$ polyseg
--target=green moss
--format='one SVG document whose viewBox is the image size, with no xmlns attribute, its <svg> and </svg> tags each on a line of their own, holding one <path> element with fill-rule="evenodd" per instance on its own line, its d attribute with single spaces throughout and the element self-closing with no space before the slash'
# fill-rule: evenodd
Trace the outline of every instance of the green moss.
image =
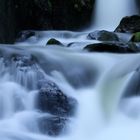
<svg viewBox="0 0 140 140">
<path fill-rule="evenodd" d="M 131 41 L 136 42 L 140 42 L 140 32 L 135 33 L 132 37 L 131 40 Z"/>
</svg>

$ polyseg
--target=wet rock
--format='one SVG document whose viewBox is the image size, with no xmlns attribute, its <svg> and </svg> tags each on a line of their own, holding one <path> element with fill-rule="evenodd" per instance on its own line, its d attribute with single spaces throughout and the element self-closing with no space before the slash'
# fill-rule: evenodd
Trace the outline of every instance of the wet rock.
<svg viewBox="0 0 140 140">
<path fill-rule="evenodd" d="M 59 41 L 53 38 L 49 39 L 46 45 L 59 45 L 63 46 L 63 44 Z"/>
<path fill-rule="evenodd" d="M 52 136 L 57 136 L 63 133 L 66 129 L 66 124 L 68 120 L 68 119 L 61 117 L 54 116 L 50 117 L 44 117 L 40 119 L 39 119 L 38 123 L 39 129 L 41 133 L 46 134 Z"/>
<path fill-rule="evenodd" d="M 140 32 L 140 16 L 138 15 L 132 15 L 134 16 L 129 16 L 125 17 L 121 20 L 119 25 L 118 26 L 115 30 L 115 32 L 130 33 Z"/>
<path fill-rule="evenodd" d="M 134 53 L 138 51 L 138 50 L 136 45 L 132 43 L 128 43 L 112 42 L 102 42 L 104 43 L 99 43 L 87 45 L 84 49 L 85 49 L 91 52 L 104 52 L 119 53 Z"/>
<path fill-rule="evenodd" d="M 113 32 L 106 31 L 104 30 L 100 30 L 102 31 L 97 31 L 90 33 L 89 32 L 88 38 L 91 39 L 102 41 L 119 41 L 119 39 L 117 35 Z"/>
<path fill-rule="evenodd" d="M 70 116 L 74 114 L 77 104 L 77 102 L 74 98 L 68 97 L 65 95 L 64 94 L 59 88 L 56 84 L 50 81 L 44 80 L 40 80 L 38 84 L 39 91 L 37 101 L 37 109 L 38 107 L 41 111 L 50 113 L 54 115 L 61 116 Z"/>
<path fill-rule="evenodd" d="M 24 41 L 33 36 L 35 36 L 35 32 L 30 30 L 26 30 L 28 31 L 22 31 L 19 33 L 16 41 L 19 42 L 20 42 Z"/>
</svg>

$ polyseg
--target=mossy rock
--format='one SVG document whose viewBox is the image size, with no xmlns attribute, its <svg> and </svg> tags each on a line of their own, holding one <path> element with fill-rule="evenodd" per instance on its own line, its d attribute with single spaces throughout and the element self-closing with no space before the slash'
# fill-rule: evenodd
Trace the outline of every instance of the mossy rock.
<svg viewBox="0 0 140 140">
<path fill-rule="evenodd" d="M 140 32 L 136 32 L 138 33 L 135 33 L 132 37 L 130 41 L 135 42 L 140 42 Z"/>
<path fill-rule="evenodd" d="M 59 41 L 53 38 L 49 39 L 46 45 L 59 45 L 63 46 L 63 44 Z"/>
</svg>

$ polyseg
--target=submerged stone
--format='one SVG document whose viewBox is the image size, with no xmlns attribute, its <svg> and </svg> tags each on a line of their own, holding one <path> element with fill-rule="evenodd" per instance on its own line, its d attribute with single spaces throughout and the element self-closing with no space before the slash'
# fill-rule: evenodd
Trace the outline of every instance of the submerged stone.
<svg viewBox="0 0 140 140">
<path fill-rule="evenodd" d="M 119 41 L 119 39 L 117 35 L 113 32 L 105 31 L 106 30 L 102 30 L 100 31 L 96 31 L 88 34 L 88 38 L 91 39 L 102 41 Z"/>
<path fill-rule="evenodd" d="M 140 32 L 140 16 L 138 15 L 135 15 L 131 16 L 127 16 L 125 17 L 121 20 L 119 25 L 118 26 L 115 30 L 115 32 L 130 33 Z"/>
<path fill-rule="evenodd" d="M 37 109 L 38 107 L 41 111 L 50 113 L 51 114 L 59 116 L 69 116 L 74 115 L 75 110 L 77 105 L 77 101 L 74 98 L 66 96 L 59 88 L 56 84 L 50 81 L 45 80 L 41 80 L 38 85 L 39 91 L 37 99 Z"/>
<path fill-rule="evenodd" d="M 38 123 L 39 129 L 41 133 L 46 134 L 52 136 L 57 136 L 61 134 L 65 131 L 66 131 L 66 124 L 68 120 L 68 119 L 61 117 L 54 116 L 50 117 L 44 117 L 39 119 Z"/>
<path fill-rule="evenodd" d="M 112 42 L 105 42 L 101 43 L 97 43 L 88 45 L 83 49 L 90 51 L 91 52 L 103 52 L 118 53 L 134 53 L 138 51 L 137 48 L 138 47 L 134 44 L 132 43 L 128 43 Z"/>
</svg>

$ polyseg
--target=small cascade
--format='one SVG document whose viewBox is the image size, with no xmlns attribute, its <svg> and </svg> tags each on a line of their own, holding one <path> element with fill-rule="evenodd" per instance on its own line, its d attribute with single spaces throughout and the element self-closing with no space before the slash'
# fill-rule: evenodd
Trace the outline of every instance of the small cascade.
<svg viewBox="0 0 140 140">
<path fill-rule="evenodd" d="M 120 135 L 119 128 L 127 122 L 132 128 L 128 127 L 127 129 L 123 128 L 121 130 L 127 133 L 133 128 L 138 127 L 138 124 L 131 126 L 133 119 L 129 114 L 136 109 L 137 114 L 139 114 L 139 109 L 134 107 L 132 100 L 122 100 L 123 93 L 129 82 L 134 72 L 140 64 L 139 62 L 140 54 L 130 54 L 125 55 L 115 54 L 110 54 L 106 53 L 103 55 L 100 53 L 91 54 L 86 52 L 73 51 L 65 48 L 58 49 L 54 47 L 23 47 L 21 51 L 19 46 L 7 47 L 7 52 L 5 57 L 5 47 L 0 46 L 2 52 L 0 62 L 2 69 L 0 76 L 0 121 L 0 135 L 3 140 L 41 140 L 74 140 L 79 139 L 84 140 L 89 139 L 102 140 L 101 134 L 103 135 L 105 140 L 110 137 L 109 129 L 117 129 L 111 133 L 115 135 L 117 130 Z M 64 109 L 62 103 L 66 106 L 73 107 L 72 104 L 77 104 L 77 108 L 74 108 L 75 115 L 67 114 L 65 113 L 69 108 Z M 59 94 L 59 100 L 62 100 L 61 104 L 57 103 L 58 109 L 52 104 L 57 97 L 56 90 Z M 38 98 L 43 104 L 47 102 L 55 108 L 45 108 L 38 103 Z M 48 101 L 46 97 L 45 93 L 51 91 L 52 97 L 46 96 L 50 98 Z M 69 102 L 64 102 L 66 97 Z M 124 106 L 122 109 L 118 109 L 122 105 Z M 134 131 L 132 136 L 138 133 Z M 119 65 L 121 69 L 116 69 Z M 139 122 L 139 117 L 137 117 L 137 122 Z M 120 120 L 124 120 L 123 124 Z M 51 136 L 54 135 L 60 134 L 57 136 Z M 53 102 L 50 102 L 53 98 Z M 124 105 L 127 104 L 127 108 Z"/>
</svg>

